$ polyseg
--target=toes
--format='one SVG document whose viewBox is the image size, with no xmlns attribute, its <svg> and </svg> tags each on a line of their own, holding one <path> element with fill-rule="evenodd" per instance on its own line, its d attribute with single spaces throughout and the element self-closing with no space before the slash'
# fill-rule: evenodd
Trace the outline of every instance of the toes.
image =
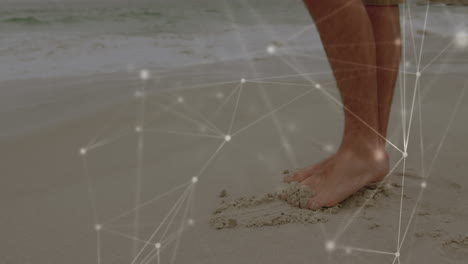
<svg viewBox="0 0 468 264">
<path fill-rule="evenodd" d="M 298 182 L 303 181 L 300 179 L 304 179 L 306 178 L 305 171 L 307 169 L 298 169 L 292 172 L 288 175 L 284 176 L 283 180 L 285 183 Z"/>
<path fill-rule="evenodd" d="M 318 165 L 315 165 L 309 168 L 306 168 L 299 170 L 296 171 L 291 174 L 284 177 L 284 182 L 286 183 L 297 182 L 301 182 L 305 180 L 317 172 L 319 167 Z"/>
<path fill-rule="evenodd" d="M 317 210 L 321 208 L 322 207 L 323 207 L 321 202 L 320 201 L 319 197 L 313 197 L 309 199 L 307 206 L 307 208 L 313 210 Z"/>
</svg>

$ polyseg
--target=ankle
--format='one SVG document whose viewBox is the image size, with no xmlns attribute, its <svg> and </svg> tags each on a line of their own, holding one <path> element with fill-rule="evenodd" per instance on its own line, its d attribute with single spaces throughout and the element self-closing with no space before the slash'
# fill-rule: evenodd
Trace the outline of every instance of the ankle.
<svg viewBox="0 0 468 264">
<path fill-rule="evenodd" d="M 346 154 L 346 156 L 354 157 L 359 159 L 371 161 L 372 160 L 378 163 L 388 161 L 389 157 L 385 149 L 385 145 L 378 142 L 377 143 L 371 142 L 362 142 L 357 140 L 350 142 L 342 142 L 342 143 L 338 151 Z"/>
</svg>

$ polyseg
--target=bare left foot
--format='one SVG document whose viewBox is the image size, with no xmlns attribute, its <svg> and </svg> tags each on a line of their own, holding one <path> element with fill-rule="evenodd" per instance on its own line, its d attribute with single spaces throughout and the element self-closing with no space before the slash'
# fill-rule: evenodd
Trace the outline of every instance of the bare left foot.
<svg viewBox="0 0 468 264">
<path fill-rule="evenodd" d="M 383 150 L 363 152 L 362 150 L 358 152 L 352 149 L 340 149 L 331 159 L 325 160 L 325 163 L 318 166 L 320 170 L 317 169 L 313 170 L 314 174 L 308 176 L 301 183 L 310 187 L 314 191 L 315 196 L 311 198 L 307 207 L 313 209 L 317 209 L 323 207 L 331 207 L 336 205 L 344 200 L 366 185 L 372 183 L 380 181 L 385 177 L 388 172 L 388 154 Z"/>
</svg>

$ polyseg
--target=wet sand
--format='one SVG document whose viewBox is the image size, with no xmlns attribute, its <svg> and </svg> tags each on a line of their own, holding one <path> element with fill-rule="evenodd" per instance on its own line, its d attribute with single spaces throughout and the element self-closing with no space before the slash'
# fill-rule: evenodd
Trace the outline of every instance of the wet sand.
<svg viewBox="0 0 468 264">
<path fill-rule="evenodd" d="M 311 263 L 392 263 L 400 241 L 400 262 L 405 263 L 464 263 L 468 254 L 466 224 L 468 220 L 467 132 L 468 98 L 461 95 L 466 84 L 466 50 L 450 49 L 431 62 L 452 39 L 428 34 L 421 64 L 433 63 L 421 75 L 421 108 L 416 104 L 406 160 L 394 147 L 388 147 L 394 172 L 387 178 L 391 187 L 386 195 L 375 196 L 374 200 L 361 195 L 353 203 L 339 208 L 314 212 L 296 209 L 268 194 L 278 192 L 284 168 L 295 168 L 317 162 L 331 154 L 340 138 L 342 129 L 342 112 L 328 95 L 339 98 L 330 71 L 321 51 L 284 54 L 283 58 L 297 67 L 298 73 L 277 56 L 191 66 L 153 75 L 151 80 L 142 83 L 136 72 L 89 76 L 84 83 L 81 78 L 42 79 L 2 82 L 0 86 L 18 90 L 46 87 L 35 105 L 2 111 L 2 129 L 10 132 L 0 140 L 0 170 L 2 174 L 0 228 L 0 263 L 130 263 L 136 258 L 136 263 L 157 262 L 157 251 L 162 262 L 191 263 Z M 416 76 L 407 74 L 405 90 L 398 81 L 388 139 L 402 149 L 402 94 L 410 108 Z M 225 219 L 217 230 L 210 223 L 217 208 L 216 216 Z M 20 96 L 4 96 L 4 102 L 25 99 Z M 309 80 L 321 83 L 323 90 L 314 89 Z M 240 78 L 246 78 L 240 94 Z M 409 65 L 407 71 L 415 71 L 414 63 Z M 59 90 L 66 84 L 71 87 L 67 90 Z M 80 155 L 80 148 L 86 149 L 85 155 Z"/>
</svg>

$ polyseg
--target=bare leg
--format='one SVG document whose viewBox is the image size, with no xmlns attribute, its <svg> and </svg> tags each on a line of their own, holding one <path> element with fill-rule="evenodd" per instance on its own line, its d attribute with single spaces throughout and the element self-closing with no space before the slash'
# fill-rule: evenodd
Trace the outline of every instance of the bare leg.
<svg viewBox="0 0 468 264">
<path fill-rule="evenodd" d="M 372 24 L 376 47 L 377 82 L 378 92 L 379 118 L 379 132 L 386 138 L 390 112 L 396 80 L 398 75 L 401 53 L 401 43 L 399 14 L 399 10 L 397 4 L 392 6 L 366 6 L 367 12 L 370 20 Z"/>
<path fill-rule="evenodd" d="M 310 0 L 305 0 L 306 5 L 315 21 L 325 50 L 334 74 L 344 107 L 345 121 L 344 135 L 338 151 L 321 172 L 313 177 L 308 177 L 301 182 L 311 187 L 317 193 L 308 205 L 314 208 L 335 205 L 345 199 L 368 183 L 381 179 L 388 170 L 387 159 L 379 132 L 378 93 L 377 87 L 376 56 L 376 50 L 373 29 L 365 8 L 360 0 L 336 0 L 332 1 Z"/>
<path fill-rule="evenodd" d="M 382 135 L 383 145 L 387 132 L 390 112 L 394 91 L 396 81 L 398 74 L 401 52 L 401 43 L 399 14 L 399 10 L 397 4 L 392 6 L 366 6 L 367 13 L 372 26 L 374 36 L 376 53 L 376 61 L 377 75 L 379 126 L 378 132 Z M 315 174 L 320 173 L 332 162 L 335 155 L 332 155 L 319 163 L 305 168 L 293 175 L 288 181 L 302 181 Z"/>
</svg>

